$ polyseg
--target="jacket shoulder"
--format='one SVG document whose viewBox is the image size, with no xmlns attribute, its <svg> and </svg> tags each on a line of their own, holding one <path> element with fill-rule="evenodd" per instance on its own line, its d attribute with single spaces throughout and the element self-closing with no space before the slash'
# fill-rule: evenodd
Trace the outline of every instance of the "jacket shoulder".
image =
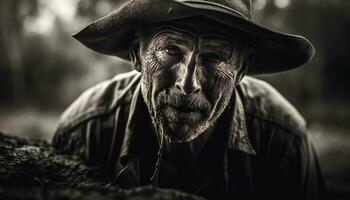
<svg viewBox="0 0 350 200">
<path fill-rule="evenodd" d="M 251 116 L 274 124 L 286 129 L 290 132 L 297 133 L 306 133 L 306 123 L 304 119 L 292 104 L 285 99 L 276 89 L 266 82 L 252 77 L 246 76 L 241 82 L 239 87 L 243 97 L 243 101 L 245 109 L 246 114 Z"/>
<path fill-rule="evenodd" d="M 120 74 L 109 80 L 100 83 L 88 89 L 79 96 L 64 112 L 61 116 L 59 125 L 58 129 L 64 129 L 76 126 L 78 124 L 88 119 L 101 115 L 106 114 L 112 111 L 119 105 L 130 103 L 133 93 L 140 79 L 140 73 L 136 71 L 131 71 L 131 72 Z"/>
</svg>

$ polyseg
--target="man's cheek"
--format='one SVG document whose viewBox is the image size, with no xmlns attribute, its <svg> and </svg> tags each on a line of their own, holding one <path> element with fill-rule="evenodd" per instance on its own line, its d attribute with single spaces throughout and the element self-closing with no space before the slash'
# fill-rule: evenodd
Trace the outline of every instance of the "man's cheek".
<svg viewBox="0 0 350 200">
<path fill-rule="evenodd" d="M 206 88 L 210 88 L 211 89 L 206 89 L 207 95 L 212 103 L 214 104 L 217 100 L 223 96 L 229 95 L 230 93 L 233 89 L 235 84 L 235 79 L 233 78 L 224 78 L 217 76 L 211 80 L 210 85 L 206 86 Z"/>
<path fill-rule="evenodd" d="M 157 87 L 163 80 L 162 81 L 162 76 L 164 73 L 164 69 L 162 66 L 162 65 L 155 57 L 152 53 L 146 53 L 143 58 L 143 65 L 142 69 L 143 69 L 142 73 L 144 74 L 144 81 L 149 87 L 149 89 L 153 88 L 154 91 L 154 88 L 152 87 Z"/>
<path fill-rule="evenodd" d="M 163 90 L 165 89 L 167 90 L 173 87 L 177 79 L 178 75 L 179 72 L 177 70 L 179 69 L 172 67 L 174 66 L 163 66 L 163 67 L 154 72 L 152 79 L 153 80 L 153 84 L 160 88 L 159 89 L 159 90 Z"/>
</svg>

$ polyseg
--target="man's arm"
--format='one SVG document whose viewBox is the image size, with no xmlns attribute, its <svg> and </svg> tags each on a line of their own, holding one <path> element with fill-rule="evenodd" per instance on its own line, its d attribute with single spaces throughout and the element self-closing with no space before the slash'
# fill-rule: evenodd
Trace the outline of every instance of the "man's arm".
<svg viewBox="0 0 350 200">
<path fill-rule="evenodd" d="M 323 178 L 317 157 L 311 141 L 306 133 L 301 135 L 292 133 L 282 128 L 275 129 L 271 129 L 273 137 L 270 142 L 271 146 L 268 151 L 268 155 L 270 156 L 270 164 L 275 163 L 270 166 L 271 171 L 267 177 L 265 177 L 267 185 L 263 186 L 268 192 L 267 196 L 273 196 L 273 199 L 307 200 L 315 200 L 322 199 L 325 193 L 325 187 Z"/>
<path fill-rule="evenodd" d="M 294 185 L 298 199 L 312 200 L 321 199 L 325 194 L 325 187 L 323 178 L 317 157 L 313 146 L 307 134 L 300 137 L 296 137 L 294 143 L 294 149 L 291 149 L 291 154 L 286 156 L 288 160 L 288 166 L 283 170 L 286 176 L 285 181 L 294 184 Z"/>
<path fill-rule="evenodd" d="M 87 161 L 89 156 L 88 157 L 87 147 L 86 140 L 87 142 L 86 133 L 82 130 L 85 129 L 81 126 L 79 126 L 70 131 L 65 131 L 60 129 L 56 130 L 52 141 L 52 145 L 53 145 L 55 149 L 61 153 L 72 155 L 79 156 L 82 160 Z"/>
<path fill-rule="evenodd" d="M 106 117 L 102 118 L 93 118 L 83 122 L 71 129 L 58 129 L 56 132 L 52 141 L 53 146 L 60 152 L 66 154 L 78 156 L 80 158 L 88 164 L 103 167 L 107 167 L 111 159 L 109 157 L 113 142 L 113 122 L 108 124 L 109 120 L 110 122 L 113 120 Z"/>
<path fill-rule="evenodd" d="M 78 156 L 88 163 L 100 166 L 104 166 L 113 161 L 120 151 L 122 141 L 124 137 L 126 120 L 128 119 L 128 109 L 134 91 L 139 82 L 140 76 L 138 72 L 133 71 L 128 73 L 120 74 L 113 78 L 103 82 L 87 90 L 76 100 L 72 103 L 62 115 L 57 129 L 52 142 L 55 148 L 63 153 L 70 154 Z"/>
<path fill-rule="evenodd" d="M 260 189 L 257 189 L 265 196 L 269 197 L 273 196 L 277 199 L 319 199 L 324 192 L 324 183 L 319 163 L 312 144 L 309 138 L 306 122 L 293 105 L 286 100 L 281 94 L 266 82 L 249 77 L 245 77 L 242 81 L 239 88 L 245 104 L 245 108 L 247 119 L 247 128 L 255 147 L 257 148 L 257 158 L 260 164 L 258 167 L 264 168 L 258 170 L 261 174 L 262 179 L 259 185 Z"/>
</svg>

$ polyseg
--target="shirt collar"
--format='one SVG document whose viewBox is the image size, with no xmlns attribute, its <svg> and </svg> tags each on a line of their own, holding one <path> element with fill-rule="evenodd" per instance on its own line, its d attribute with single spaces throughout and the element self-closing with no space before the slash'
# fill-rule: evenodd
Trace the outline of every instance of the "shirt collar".
<svg viewBox="0 0 350 200">
<path fill-rule="evenodd" d="M 256 152 L 252 145 L 247 133 L 246 120 L 244 108 L 242 101 L 237 90 L 235 90 L 234 97 L 234 107 L 233 112 L 229 115 L 230 119 L 229 122 L 231 122 L 229 125 L 229 131 L 228 135 L 227 148 L 236 151 L 241 151 L 247 153 L 247 154 L 256 155 Z"/>
</svg>

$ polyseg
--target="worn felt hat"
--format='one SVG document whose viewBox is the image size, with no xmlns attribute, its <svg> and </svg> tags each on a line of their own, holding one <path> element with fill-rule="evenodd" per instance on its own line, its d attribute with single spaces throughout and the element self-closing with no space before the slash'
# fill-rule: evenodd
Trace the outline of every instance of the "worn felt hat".
<svg viewBox="0 0 350 200">
<path fill-rule="evenodd" d="M 109 15 L 97 20 L 73 36 L 74 37 L 88 47 L 100 53 L 117 56 L 130 61 L 129 50 L 133 42 L 135 28 L 140 25 L 162 22 L 196 16 L 205 16 L 217 22 L 233 28 L 233 33 L 239 30 L 244 34 L 253 35 L 258 41 L 253 50 L 252 56 L 247 74 L 260 74 L 280 72 L 296 68 L 306 63 L 313 57 L 315 50 L 312 44 L 305 38 L 301 36 L 283 33 L 270 30 L 254 23 L 251 18 L 252 5 L 251 0 L 130 0 L 117 10 Z"/>
</svg>

